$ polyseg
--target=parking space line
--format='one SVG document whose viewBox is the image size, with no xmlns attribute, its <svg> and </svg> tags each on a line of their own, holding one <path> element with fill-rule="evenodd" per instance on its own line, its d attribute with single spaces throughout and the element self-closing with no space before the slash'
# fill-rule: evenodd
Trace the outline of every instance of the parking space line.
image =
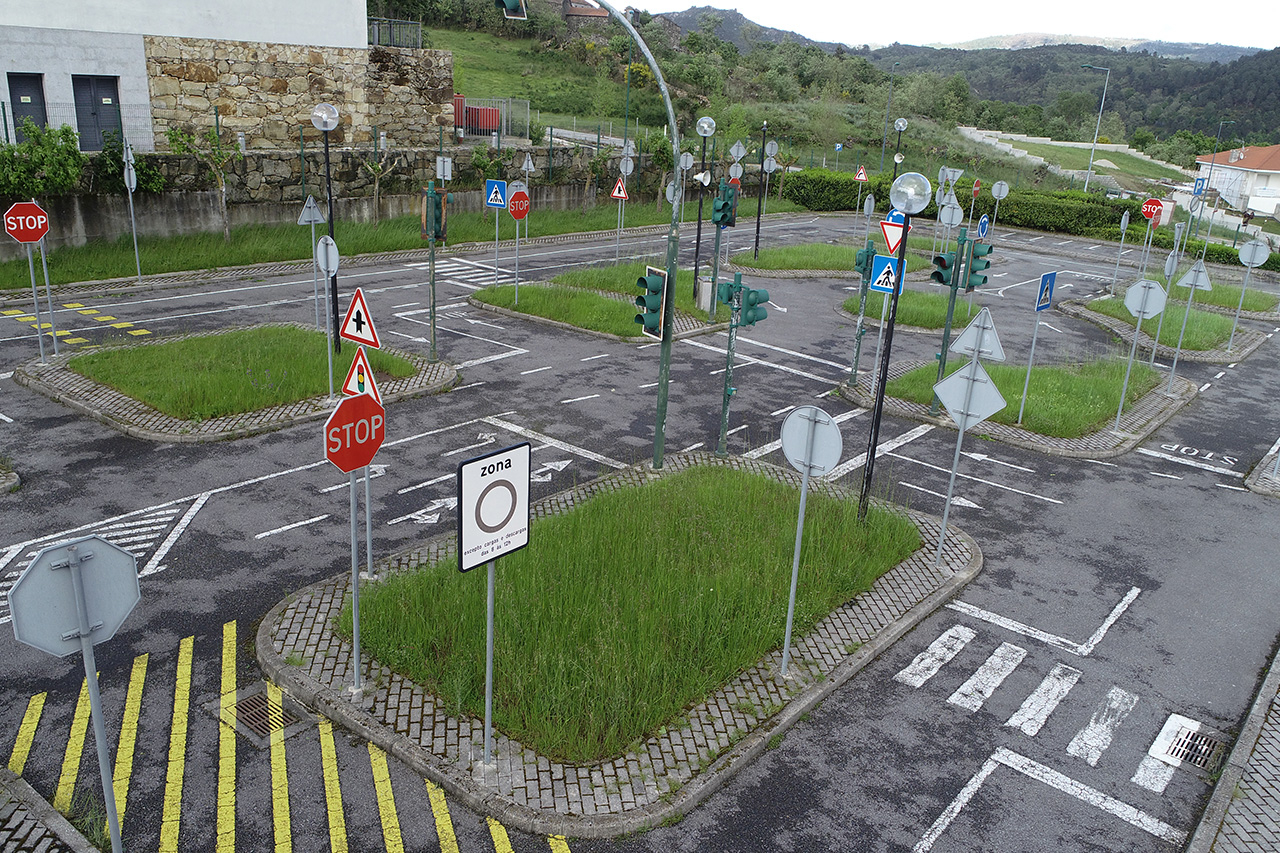
<svg viewBox="0 0 1280 853">
<path fill-rule="evenodd" d="M 135 657 L 128 686 L 117 751 L 115 757 L 113 788 L 117 809 L 118 825 L 123 826 L 127 806 L 128 792 L 132 771 L 141 706 L 142 693 L 149 659 L 149 655 L 144 653 Z"/>
<path fill-rule="evenodd" d="M 289 853 L 292 849 L 292 832 L 288 785 L 287 762 L 285 750 L 282 699 L 282 692 L 278 685 L 268 682 L 266 686 L 268 699 L 267 712 L 272 727 L 269 741 L 271 792 L 275 848 L 276 853 Z"/>
<path fill-rule="evenodd" d="M 347 853 L 348 847 L 345 822 L 331 721 L 326 718 L 320 718 L 318 725 L 322 759 L 322 773 L 324 783 L 331 851 L 335 853 Z"/>
<path fill-rule="evenodd" d="M 444 792 L 440 787 L 428 779 L 425 782 L 432 811 L 441 853 L 459 853 L 459 848 Z"/>
<path fill-rule="evenodd" d="M 376 793 L 386 853 L 404 853 L 404 847 L 396 810 L 393 791 L 384 751 L 370 741 L 368 748 Z"/>
<path fill-rule="evenodd" d="M 189 701 L 192 671 L 192 660 L 194 636 L 187 636 L 180 643 L 175 680 L 175 691 L 168 757 L 168 763 L 162 812 L 159 853 L 178 853 L 178 844 L 181 819 L 181 809 L 189 713 Z"/>
<path fill-rule="evenodd" d="M 31 696 L 23 716 L 8 763 L 8 769 L 20 777 L 23 773 L 25 766 L 43 710 L 47 695 L 47 691 Z"/>
<path fill-rule="evenodd" d="M 493 817 L 487 817 L 486 820 L 494 846 L 495 853 L 514 853 L 508 834 L 504 826 Z"/>
<path fill-rule="evenodd" d="M 216 853 L 234 853 L 235 848 L 236 758 L 235 704 L 237 683 L 236 668 L 236 622 L 224 622 L 223 633 L 219 712 L 219 750 L 217 800 Z"/>
<path fill-rule="evenodd" d="M 90 713 L 90 706 L 88 698 L 87 682 L 83 680 L 66 746 L 60 775 L 52 805 L 59 811 L 65 814 L 69 812 L 84 745 Z"/>
</svg>

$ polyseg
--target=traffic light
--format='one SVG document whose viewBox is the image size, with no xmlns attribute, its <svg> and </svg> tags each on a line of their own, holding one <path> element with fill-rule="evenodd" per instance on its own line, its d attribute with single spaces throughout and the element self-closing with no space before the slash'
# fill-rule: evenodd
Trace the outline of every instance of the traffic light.
<svg viewBox="0 0 1280 853">
<path fill-rule="evenodd" d="M 513 20 L 527 20 L 527 13 L 526 0 L 494 0 L 495 7 L 502 10 L 506 19 Z"/>
<path fill-rule="evenodd" d="M 864 283 L 870 280 L 875 253 L 874 245 L 873 241 L 869 239 L 865 248 L 857 251 L 855 261 L 855 271 L 861 275 Z"/>
<path fill-rule="evenodd" d="M 932 281 L 945 285 L 951 285 L 955 272 L 957 257 L 957 252 L 948 252 L 934 256 L 932 262 L 936 269 L 930 276 Z"/>
<path fill-rule="evenodd" d="M 717 283 L 717 298 L 720 303 L 726 305 L 732 305 L 733 299 L 733 284 L 728 281 Z"/>
<path fill-rule="evenodd" d="M 753 326 L 758 321 L 766 319 L 768 315 L 765 305 L 769 300 L 768 290 L 758 289 L 750 289 L 744 287 L 742 291 L 740 316 L 739 325 Z"/>
<path fill-rule="evenodd" d="M 642 295 L 636 298 L 635 305 L 642 310 L 635 315 L 635 322 L 642 325 L 643 334 L 661 340 L 667 277 L 667 271 L 647 265 L 646 275 L 638 278 L 636 284 L 642 291 Z"/>
<path fill-rule="evenodd" d="M 718 197 L 713 201 L 712 216 L 713 224 L 722 227 L 733 227 L 736 223 L 736 187 L 722 182 Z"/>
<path fill-rule="evenodd" d="M 972 244 L 971 255 L 967 272 L 966 293 L 987 283 L 988 278 L 984 271 L 990 266 L 990 261 L 987 257 L 993 250 L 993 245 L 976 241 Z"/>
</svg>

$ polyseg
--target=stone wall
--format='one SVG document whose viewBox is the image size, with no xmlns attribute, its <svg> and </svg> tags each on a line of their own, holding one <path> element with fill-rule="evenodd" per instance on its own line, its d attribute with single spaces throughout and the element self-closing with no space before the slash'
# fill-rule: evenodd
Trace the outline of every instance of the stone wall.
<svg viewBox="0 0 1280 853">
<path fill-rule="evenodd" d="M 334 103 L 340 114 L 339 127 L 329 134 L 331 145 L 371 144 L 375 127 L 403 146 L 431 144 L 439 127 L 453 128 L 452 54 L 446 51 L 405 48 L 328 48 L 297 45 L 148 36 L 144 40 L 156 150 L 168 150 L 166 132 L 171 126 L 202 133 L 215 126 L 215 106 L 224 135 L 244 132 L 248 149 L 298 149 L 299 132 L 317 142 L 322 135 L 310 124 L 311 109 L 320 102 Z"/>
</svg>

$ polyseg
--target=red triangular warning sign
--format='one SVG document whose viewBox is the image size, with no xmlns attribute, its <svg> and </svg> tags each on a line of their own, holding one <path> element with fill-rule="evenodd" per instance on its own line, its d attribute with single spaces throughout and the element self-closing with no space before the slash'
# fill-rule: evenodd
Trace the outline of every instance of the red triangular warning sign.
<svg viewBox="0 0 1280 853">
<path fill-rule="evenodd" d="M 622 177 L 619 177 L 615 186 L 611 194 L 612 198 L 622 201 L 628 200 L 628 194 Z"/>
<path fill-rule="evenodd" d="M 864 166 L 859 165 L 854 180 L 861 182 L 866 182 L 869 180 Z"/>
<path fill-rule="evenodd" d="M 350 397 L 365 393 L 369 393 L 381 406 L 382 400 L 374 378 L 373 372 L 367 360 L 363 349 L 357 349 L 356 355 L 342 387 L 342 392 Z"/>
<path fill-rule="evenodd" d="M 904 235 L 905 229 L 903 224 L 885 221 L 881 223 L 881 227 L 889 254 L 896 254 Z"/>
<path fill-rule="evenodd" d="M 379 339 L 361 289 L 357 288 L 340 328 L 340 337 L 374 348 L 380 348 Z"/>
</svg>

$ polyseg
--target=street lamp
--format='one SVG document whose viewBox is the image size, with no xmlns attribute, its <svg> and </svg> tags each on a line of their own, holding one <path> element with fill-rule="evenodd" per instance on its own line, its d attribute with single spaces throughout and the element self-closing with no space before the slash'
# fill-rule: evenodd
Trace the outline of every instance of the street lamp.
<svg viewBox="0 0 1280 853">
<path fill-rule="evenodd" d="M 311 119 L 313 126 L 323 132 L 329 236 L 332 241 L 334 234 L 334 212 L 329 150 L 329 133 L 337 127 L 339 122 L 339 113 L 336 107 L 328 103 L 320 103 L 312 110 Z M 337 275 L 335 271 L 330 278 L 330 300 L 331 308 L 332 340 L 334 352 L 340 353 L 340 342 L 338 310 Z"/>
<path fill-rule="evenodd" d="M 761 219 L 764 202 L 764 183 L 765 175 L 764 166 L 766 155 L 765 148 L 767 144 L 766 140 L 767 132 L 767 120 L 762 123 L 762 138 L 760 156 L 759 191 L 757 209 L 757 217 L 753 257 L 758 259 Z"/>
<path fill-rule="evenodd" d="M 702 220 L 705 189 L 709 182 L 709 178 L 706 174 L 706 161 L 707 139 L 714 134 L 716 127 L 715 120 L 707 115 L 698 119 L 695 130 L 702 139 L 700 173 L 694 178 L 701 186 L 699 193 L 698 218 L 695 246 L 694 277 L 694 292 L 696 300 L 699 266 Z M 715 299 L 714 293 L 715 281 L 712 282 L 713 294 L 712 299 Z"/>
<path fill-rule="evenodd" d="M 1110 70 L 1109 68 L 1104 68 L 1089 64 L 1083 64 L 1082 68 L 1105 71 L 1106 75 L 1098 116 L 1091 152 L 1088 170 L 1086 176 L 1084 191 L 1087 192 L 1094 159 L 1103 111 Z"/>
<path fill-rule="evenodd" d="M 904 118 L 899 118 L 894 123 L 894 127 L 897 132 L 897 142 L 895 150 L 894 163 L 894 178 L 897 178 L 899 165 L 903 162 L 904 158 L 900 151 L 902 132 L 906 130 L 909 122 Z"/>
<path fill-rule="evenodd" d="M 1219 126 L 1215 139 L 1214 153 L 1210 163 L 1210 168 L 1205 184 L 1206 196 L 1208 191 L 1212 186 L 1211 181 L 1216 159 L 1220 144 L 1222 129 L 1225 124 L 1236 122 L 1233 120 L 1221 120 Z M 1202 198 L 1201 213 L 1196 225 L 1196 233 L 1198 237 L 1199 221 L 1203 218 L 1204 203 Z M 1203 248 L 1207 251 L 1208 237 Z M 1211 215 L 1211 227 L 1213 218 Z"/>
<path fill-rule="evenodd" d="M 932 188 L 927 178 L 920 173 L 908 172 L 895 179 L 890 190 L 890 199 L 894 208 L 903 214 L 903 235 L 898 247 L 897 262 L 898 279 L 892 295 L 889 309 L 879 376 L 876 383 L 876 392 L 860 497 L 858 515 L 860 521 L 865 520 L 872 481 L 876 449 L 884 402 L 895 323 L 896 312 L 905 274 L 905 257 L 912 216 L 922 212 L 932 199 Z"/>
<path fill-rule="evenodd" d="M 884 159 L 887 146 L 887 135 L 889 127 L 889 117 L 891 108 L 894 71 L 900 63 L 895 61 L 891 69 L 888 98 L 886 109 L 885 127 L 882 142 L 882 152 L 879 171 L 883 173 L 884 163 Z"/>
</svg>

